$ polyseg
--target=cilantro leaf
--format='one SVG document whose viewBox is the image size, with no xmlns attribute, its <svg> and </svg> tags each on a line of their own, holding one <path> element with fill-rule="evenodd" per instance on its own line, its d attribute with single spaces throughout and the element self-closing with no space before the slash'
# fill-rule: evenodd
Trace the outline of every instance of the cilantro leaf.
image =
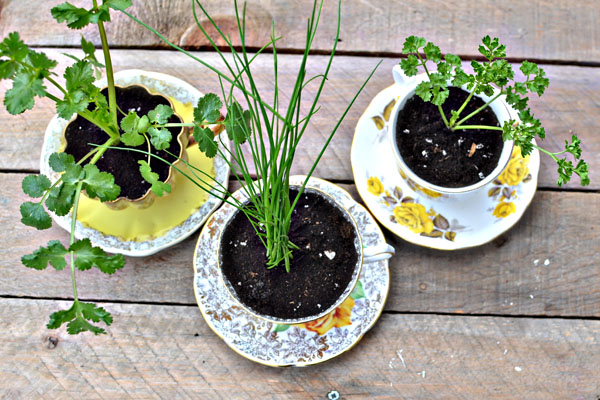
<svg viewBox="0 0 600 400">
<path fill-rule="evenodd" d="M 76 318 L 75 303 L 67 310 L 63 310 L 55 312 L 50 315 L 50 319 L 47 325 L 47 329 L 57 329 L 63 324 L 67 322 L 71 321 Z"/>
<path fill-rule="evenodd" d="M 119 195 L 121 190 L 119 186 L 114 183 L 114 176 L 107 172 L 101 172 L 96 165 L 88 164 L 83 168 L 85 173 L 83 188 L 91 199 L 98 197 L 102 202 L 115 200 Z"/>
<path fill-rule="evenodd" d="M 88 25 L 92 20 L 93 13 L 83 8 L 79 8 L 67 2 L 65 2 L 51 9 L 51 13 L 57 22 L 66 22 L 68 27 L 72 29 L 80 29 Z"/>
<path fill-rule="evenodd" d="M 125 133 L 121 135 L 121 139 L 125 145 L 135 147 L 144 143 L 146 139 L 142 134 L 148 131 L 149 126 L 149 120 L 147 116 L 139 117 L 135 111 L 130 111 L 128 115 L 121 120 L 121 128 Z"/>
<path fill-rule="evenodd" d="M 168 148 L 172 139 L 172 136 L 169 130 L 165 128 L 155 128 L 153 127 L 148 130 L 151 138 L 150 140 L 155 149 L 160 150 L 164 150 Z"/>
<path fill-rule="evenodd" d="M 193 132 L 193 136 L 195 140 L 198 144 L 199 149 L 206 154 L 207 157 L 211 158 L 215 157 L 217 153 L 218 145 L 214 138 L 214 134 L 211 129 L 207 128 L 203 128 L 198 125 L 196 125 Z"/>
<path fill-rule="evenodd" d="M 12 60 L 17 61 L 21 61 L 27 57 L 29 50 L 28 46 L 21 40 L 18 32 L 11 32 L 0 44 L 0 56 L 4 56 L 8 57 Z"/>
<path fill-rule="evenodd" d="M 69 185 L 73 185 L 77 184 L 81 180 L 82 180 L 84 176 L 84 172 L 82 167 L 77 164 L 74 163 L 66 165 L 65 171 L 62 176 L 63 182 Z"/>
<path fill-rule="evenodd" d="M 47 329 L 56 329 L 67 322 L 67 332 L 72 335 L 80 333 L 85 331 L 89 331 L 97 335 L 106 333 L 104 329 L 95 326 L 88 322 L 88 320 L 95 322 L 103 322 L 108 326 L 113 322 L 112 316 L 106 310 L 91 303 L 83 303 L 75 300 L 73 304 L 68 310 L 62 310 L 51 314 L 50 319 L 47 325 Z"/>
<path fill-rule="evenodd" d="M 166 105 L 160 104 L 153 110 L 149 111 L 147 117 L 151 123 L 154 123 L 162 125 L 167 123 L 170 117 L 174 114 L 172 108 Z"/>
<path fill-rule="evenodd" d="M 42 79 L 36 75 L 21 71 L 14 76 L 13 83 L 13 87 L 6 92 L 4 100 L 4 103 L 9 113 L 14 115 L 19 114 L 34 107 L 34 97 L 37 96 L 42 97 L 46 95 L 46 91 Z"/>
<path fill-rule="evenodd" d="M 141 160 L 137 162 L 141 165 L 139 169 L 144 180 L 145 180 L 152 185 L 151 189 L 157 196 L 162 196 L 164 192 L 171 193 L 171 185 L 167 183 L 159 181 L 159 175 L 151 170 L 150 166 L 145 160 Z"/>
<path fill-rule="evenodd" d="M 130 111 L 128 115 L 121 120 L 120 125 L 122 130 L 127 133 L 132 133 L 130 132 L 139 133 L 146 133 L 150 125 L 149 124 L 149 120 L 147 116 L 139 117 L 135 111 Z"/>
<path fill-rule="evenodd" d="M 88 270 L 93 266 L 108 274 L 112 274 L 117 270 L 123 267 L 125 263 L 124 255 L 118 254 L 111 256 L 107 255 L 100 247 L 92 247 L 90 240 L 86 238 L 77 241 L 70 246 L 69 250 L 75 253 L 75 267 L 81 270 Z"/>
<path fill-rule="evenodd" d="M 194 108 L 194 116 L 195 122 L 200 124 L 209 123 L 214 123 L 221 117 L 220 110 L 222 107 L 222 103 L 217 94 L 209 93 L 199 99 L 196 108 Z"/>
<path fill-rule="evenodd" d="M 81 60 L 70 66 L 65 69 L 64 77 L 66 81 L 66 87 L 69 92 L 71 92 L 81 88 L 85 88 L 92 84 L 95 80 L 92 67 L 88 61 Z"/>
<path fill-rule="evenodd" d="M 79 90 L 75 92 L 72 92 L 62 100 L 57 101 L 56 106 L 57 114 L 62 118 L 68 120 L 75 114 L 83 111 L 88 108 L 89 103 L 88 99 L 85 93 Z"/>
<path fill-rule="evenodd" d="M 42 270 L 46 268 L 48 264 L 52 265 L 57 270 L 62 270 L 66 265 L 65 257 L 68 253 L 67 249 L 63 246 L 61 242 L 57 240 L 48 241 L 47 247 L 41 247 L 33 252 L 32 254 L 26 255 L 21 258 L 22 263 L 26 266 L 33 269 Z"/>
<path fill-rule="evenodd" d="M 45 203 L 49 210 L 55 213 L 56 215 L 61 216 L 67 215 L 73 206 L 76 188 L 74 185 L 63 183 L 57 187 L 53 188 L 50 192 L 47 198 Z"/>
<path fill-rule="evenodd" d="M 20 207 L 21 216 L 22 216 L 21 222 L 25 225 L 37 228 L 39 230 L 47 229 L 51 227 L 52 221 L 49 215 L 44 208 L 41 202 L 36 203 L 30 202 L 24 202 Z"/>
<path fill-rule="evenodd" d="M 102 5 L 104 5 L 119 11 L 122 11 L 132 6 L 132 1 L 130 0 L 104 0 Z"/>
<path fill-rule="evenodd" d="M 229 139 L 234 141 L 234 143 L 243 144 L 251 134 L 251 113 L 247 110 L 244 111 L 239 103 L 234 100 L 228 109 L 227 116 L 224 121 L 224 123 Z"/>
<path fill-rule="evenodd" d="M 51 183 L 49 179 L 44 175 L 30 175 L 25 177 L 22 182 L 22 188 L 25 194 L 29 195 L 30 197 L 35 198 L 42 197 L 45 192 L 51 187 Z"/>
</svg>

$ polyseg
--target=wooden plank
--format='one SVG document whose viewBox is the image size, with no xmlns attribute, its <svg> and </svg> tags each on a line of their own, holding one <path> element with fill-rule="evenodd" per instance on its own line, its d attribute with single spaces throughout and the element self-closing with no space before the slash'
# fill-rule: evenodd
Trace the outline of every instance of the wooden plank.
<svg viewBox="0 0 600 400">
<path fill-rule="evenodd" d="M 600 266 L 598 262 L 600 230 L 591 222 L 600 220 L 600 194 L 539 191 L 522 220 L 509 232 L 494 242 L 474 249 L 455 252 L 443 252 L 417 247 L 388 234 L 388 241 L 395 246 L 397 253 L 390 265 L 392 284 L 386 310 L 400 312 L 430 312 L 517 315 L 576 316 L 600 317 Z M 125 268 L 112 276 L 107 276 L 96 270 L 78 272 L 79 295 L 89 299 L 195 304 L 192 283 L 192 262 L 196 239 L 195 235 L 178 245 L 144 259 L 128 258 Z M 0 225 L 11 228 L 0 231 L 0 243 L 7 243 L 0 250 L 0 295 L 52 298 L 70 298 L 72 290 L 68 271 L 56 271 L 50 268 L 44 271 L 30 270 L 20 264 L 19 258 L 56 238 L 67 243 L 68 234 L 59 227 L 39 232 L 20 224 L 18 206 L 26 199 L 19 189 L 22 174 L 0 174 Z M 344 185 L 358 199 L 353 186 Z"/>
<path fill-rule="evenodd" d="M 592 183 L 589 189 L 600 189 L 600 179 L 596 179 L 600 166 L 600 121 L 596 117 L 600 112 L 600 68 L 560 66 L 544 66 L 552 84 L 542 98 L 535 97 L 531 99 L 532 110 L 545 126 L 548 138 L 543 142 L 546 148 L 556 151 L 564 148 L 564 141 L 575 131 L 583 141 L 584 155 L 590 165 Z M 334 63 L 330 78 L 321 100 L 322 109 L 313 117 L 311 125 L 297 151 L 293 172 L 301 174 L 309 171 L 317 154 L 316 150 L 323 144 L 347 104 L 376 63 L 376 59 L 365 57 L 338 57 Z M 33 110 L 19 116 L 11 116 L 0 106 L 0 169 L 38 169 L 39 150 L 42 143 L 44 130 L 53 113 L 52 102 L 41 100 Z M 349 156 L 356 123 L 372 99 L 379 92 L 392 84 L 391 69 L 399 60 L 390 58 L 384 61 L 347 116 L 316 170 L 316 175 L 334 180 L 349 181 L 353 179 Z M 135 68 L 145 68 L 171 74 L 187 81 L 204 91 L 220 92 L 219 84 L 213 73 L 182 54 L 163 51 L 127 51 L 117 50 L 112 54 L 116 70 Z M 272 61 L 268 55 L 257 59 L 254 63 L 255 79 L 268 100 L 272 89 Z M 279 61 L 279 77 L 283 93 L 289 93 L 294 80 L 300 57 L 295 55 L 283 55 Z M 556 168 L 548 157 L 542 157 L 539 186 L 556 188 Z M 322 73 L 326 57 L 315 55 L 308 68 L 308 74 Z M 65 49 L 46 49 L 47 53 L 63 65 L 69 65 L 68 59 L 61 54 Z M 219 65 L 215 53 L 195 53 L 205 61 Z M 8 81 L 0 84 L 0 98 L 9 87 Z M 308 86 L 305 99 L 310 99 L 316 88 Z M 566 188 L 579 188 L 579 182 L 575 179 Z"/>
<path fill-rule="evenodd" d="M 495 0 L 444 0 L 403 2 L 348 0 L 343 3 L 340 50 L 350 52 L 389 53 L 400 54 L 405 36 L 414 35 L 424 36 L 441 46 L 444 52 L 478 56 L 477 46 L 483 36 L 487 34 L 499 37 L 508 46 L 510 57 L 558 60 L 600 62 L 600 32 L 595 28 L 600 12 L 596 0 L 579 0 L 575 6 L 563 1 L 535 0 L 531 1 L 507 0 L 500 6 Z M 276 32 L 283 37 L 278 46 L 282 49 L 303 49 L 305 41 L 305 22 L 310 14 L 310 1 L 283 2 L 272 0 L 255 0 L 248 5 L 247 44 L 259 48 L 268 41 L 272 22 L 276 24 Z M 5 0 L 0 21 L 0 37 L 18 29 L 27 42 L 40 46 L 75 46 L 79 44 L 79 36 L 53 20 L 49 10 L 63 0 L 44 1 L 34 8 L 26 2 L 15 0 Z M 174 43 L 190 46 L 202 46 L 207 44 L 195 24 L 189 0 L 149 0 L 135 3 L 132 13 L 158 30 Z M 164 46 L 154 35 L 121 14 L 113 13 L 113 22 L 107 26 L 110 44 L 121 47 L 142 46 Z M 202 3 L 224 31 L 237 40 L 233 1 L 209 0 Z M 337 1 L 325 1 L 321 26 L 313 48 L 328 51 L 335 36 Z M 98 45 L 100 41 L 95 29 L 88 27 L 82 31 Z M 90 2 L 75 0 L 72 4 L 88 7 Z M 207 19 L 201 18 L 201 24 L 205 27 L 209 25 Z"/>
<path fill-rule="evenodd" d="M 566 399 L 595 399 L 600 392 L 600 370 L 596 367 L 600 354 L 600 321 L 419 315 L 384 315 L 372 331 L 365 336 L 358 346 L 336 359 L 312 367 L 278 369 L 257 364 L 240 357 L 208 328 L 196 307 L 110 304 L 104 305 L 116 318 L 107 335 L 95 337 L 91 335 L 68 336 L 63 330 L 49 331 L 43 326 L 47 314 L 68 304 L 61 302 L 12 299 L 0 301 L 0 308 L 6 327 L 1 333 L 0 395 L 4 398 L 126 398 L 299 399 L 326 398 L 330 391 L 337 390 L 343 399 L 382 399 L 399 398 L 422 399 Z"/>
</svg>

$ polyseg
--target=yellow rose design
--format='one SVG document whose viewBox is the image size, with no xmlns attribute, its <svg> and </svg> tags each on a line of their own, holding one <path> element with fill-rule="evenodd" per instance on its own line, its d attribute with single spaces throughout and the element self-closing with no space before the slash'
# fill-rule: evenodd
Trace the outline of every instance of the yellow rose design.
<svg viewBox="0 0 600 400">
<path fill-rule="evenodd" d="M 339 307 L 327 315 L 316 320 L 301 324 L 296 325 L 297 327 L 306 329 L 315 332 L 319 335 L 323 335 L 331 329 L 335 327 L 340 328 L 351 324 L 351 313 L 355 303 L 351 297 L 348 297 Z"/>
<path fill-rule="evenodd" d="M 514 203 L 510 202 L 500 202 L 496 207 L 494 211 L 493 210 L 493 215 L 497 217 L 498 218 L 504 218 L 513 213 L 516 211 L 516 207 Z"/>
<path fill-rule="evenodd" d="M 378 177 L 369 177 L 367 181 L 367 188 L 369 192 L 376 196 L 379 196 L 384 191 L 384 187 Z"/>
<path fill-rule="evenodd" d="M 512 156 L 507 166 L 503 172 L 499 175 L 498 180 L 501 184 L 511 186 L 515 186 L 521 182 L 529 173 L 528 166 L 529 160 L 529 156 L 523 158 L 519 148 L 517 147 L 513 152 Z"/>
<path fill-rule="evenodd" d="M 416 203 L 404 203 L 394 208 L 393 212 L 396 222 L 408 228 L 415 233 L 430 233 L 433 231 L 434 227 L 433 221 L 429 217 L 427 211 L 423 205 Z"/>
</svg>

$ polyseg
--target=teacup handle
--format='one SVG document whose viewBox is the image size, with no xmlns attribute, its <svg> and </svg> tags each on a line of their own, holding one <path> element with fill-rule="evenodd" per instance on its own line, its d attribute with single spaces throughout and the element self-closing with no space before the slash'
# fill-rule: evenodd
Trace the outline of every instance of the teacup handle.
<svg viewBox="0 0 600 400">
<path fill-rule="evenodd" d="M 368 263 L 375 262 L 388 259 L 392 257 L 395 253 L 395 248 L 386 243 L 385 243 L 371 247 L 365 248 L 363 251 L 363 263 Z"/>
<path fill-rule="evenodd" d="M 397 64 L 393 67 L 392 72 L 393 78 L 396 84 L 403 86 L 405 85 L 407 81 L 411 79 L 405 74 L 400 65 L 401 64 Z"/>
</svg>

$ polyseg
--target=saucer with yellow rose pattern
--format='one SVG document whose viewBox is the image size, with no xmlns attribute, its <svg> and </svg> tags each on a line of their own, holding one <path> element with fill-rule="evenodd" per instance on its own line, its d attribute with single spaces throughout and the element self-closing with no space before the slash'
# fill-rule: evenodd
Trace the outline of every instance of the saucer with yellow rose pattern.
<svg viewBox="0 0 600 400">
<path fill-rule="evenodd" d="M 376 322 L 381 314 L 389 291 L 390 282 L 388 260 L 364 263 L 356 287 L 348 298 L 336 309 L 329 314 L 309 323 L 294 325 L 282 325 L 273 323 L 250 314 L 234 301 L 219 277 L 216 253 L 223 221 L 227 214 L 234 212 L 233 207 L 221 207 L 209 219 L 200 233 L 194 256 L 194 290 L 200 310 L 209 327 L 235 351 L 247 359 L 270 366 L 304 366 L 324 362 L 339 355 L 352 348 Z M 349 212 L 357 223 L 364 247 L 385 245 L 385 239 L 377 222 L 365 208 L 352 199 L 348 193 L 332 183 L 311 177 L 307 185 L 329 194 Z M 303 184 L 304 177 L 290 177 L 291 184 Z"/>
<path fill-rule="evenodd" d="M 401 91 L 397 85 L 392 85 L 377 94 L 358 121 L 351 149 L 351 161 L 355 183 L 359 194 L 371 212 L 379 222 L 399 237 L 414 244 L 442 250 L 457 250 L 481 245 L 491 241 L 511 228 L 522 216 L 535 194 L 540 161 L 539 153 L 536 149 L 528 157 L 522 157 L 519 148 L 515 147 L 506 169 L 490 184 L 473 192 L 457 194 L 443 194 L 425 189 L 408 178 L 398 169 L 387 135 L 391 134 L 391 112 Z"/>
</svg>

